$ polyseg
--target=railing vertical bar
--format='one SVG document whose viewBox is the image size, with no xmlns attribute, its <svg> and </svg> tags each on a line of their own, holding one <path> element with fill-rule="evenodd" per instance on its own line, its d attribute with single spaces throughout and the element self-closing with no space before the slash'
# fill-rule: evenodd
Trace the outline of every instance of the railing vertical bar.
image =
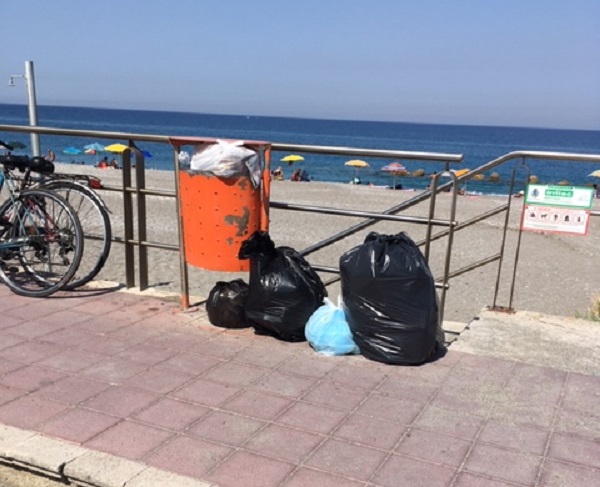
<svg viewBox="0 0 600 487">
<path fill-rule="evenodd" d="M 137 203 L 138 241 L 147 241 L 146 195 L 143 191 L 145 188 L 145 159 L 143 154 L 138 148 L 134 148 L 133 151 L 135 155 L 136 165 L 135 169 L 136 179 L 136 195 Z M 139 284 L 140 292 L 148 288 L 148 248 L 143 245 L 138 245 L 138 252 L 139 278 Z M 130 139 L 129 144 L 132 148 L 134 145 L 134 141 Z"/>
<path fill-rule="evenodd" d="M 135 269 L 134 244 L 130 243 L 134 237 L 134 230 L 132 193 L 127 190 L 131 188 L 132 181 L 131 172 L 131 151 L 127 149 L 122 153 L 123 181 L 123 197 L 124 219 L 124 247 L 125 261 L 126 287 L 130 288 L 135 286 Z"/>
</svg>

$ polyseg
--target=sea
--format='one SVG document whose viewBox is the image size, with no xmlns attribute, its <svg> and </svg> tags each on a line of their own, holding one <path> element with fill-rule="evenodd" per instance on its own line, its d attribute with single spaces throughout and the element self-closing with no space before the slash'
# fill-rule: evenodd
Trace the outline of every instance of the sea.
<svg viewBox="0 0 600 487">
<path fill-rule="evenodd" d="M 59 128 L 160 135 L 187 136 L 264 141 L 277 143 L 461 154 L 465 157 L 461 164 L 450 166 L 455 169 L 468 168 L 473 169 L 513 151 L 521 150 L 600 154 L 600 131 L 466 125 L 451 125 L 390 122 L 335 120 L 239 115 L 227 115 L 141 110 L 101 109 L 97 108 L 49 106 L 42 105 L 37 108 L 38 126 Z M 369 183 L 379 186 L 402 185 L 403 189 L 424 189 L 429 183 L 428 175 L 445 170 L 442 163 L 411 160 L 399 160 L 411 172 L 422 168 L 425 177 L 394 176 L 382 171 L 382 167 L 395 160 L 360 156 L 370 167 L 355 169 L 344 164 L 355 157 L 301 153 L 305 160 L 290 166 L 279 161 L 291 152 L 274 151 L 271 168 L 281 165 L 288 180 L 294 169 L 305 169 L 312 181 L 349 183 L 357 174 L 363 184 Z M 536 176 L 540 184 L 590 185 L 600 181 L 588 175 L 600 167 L 600 163 L 585 163 L 573 161 L 528 160 L 529 174 Z M 105 145 L 124 141 L 62 136 L 40 135 L 41 152 L 52 149 L 60 162 L 93 166 L 100 156 L 83 153 L 83 146 L 96 142 Z M 489 181 L 492 170 L 486 173 L 484 181 L 468 181 L 467 192 L 487 194 L 507 194 L 513 169 L 520 161 L 500 165 L 492 171 L 499 175 L 499 181 Z M 139 147 L 147 153 L 146 166 L 151 170 L 173 170 L 173 152 L 168 145 L 140 141 Z M 29 125 L 27 105 L 0 104 L 0 125 Z M 0 131 L 0 140 L 21 142 L 27 146 L 14 154 L 26 154 L 30 149 L 30 134 Z M 526 170 L 518 169 L 514 191 L 524 189 L 527 178 Z M 82 151 L 81 155 L 63 154 L 64 149 L 74 146 Z"/>
</svg>

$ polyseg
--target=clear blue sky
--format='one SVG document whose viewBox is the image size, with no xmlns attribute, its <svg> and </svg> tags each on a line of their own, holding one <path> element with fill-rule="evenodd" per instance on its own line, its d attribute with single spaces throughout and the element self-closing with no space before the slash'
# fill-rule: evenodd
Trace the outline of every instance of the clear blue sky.
<svg viewBox="0 0 600 487">
<path fill-rule="evenodd" d="M 2 48 L 0 56 L 0 103 L 27 103 L 23 80 L 17 80 L 16 89 L 6 86 L 10 75 L 24 73 L 24 61 L 34 61 L 38 104 L 185 111 L 208 113 L 462 124 L 500 125 L 600 129 L 600 0 L 167 0 L 3 0 L 2 5 Z"/>
</svg>

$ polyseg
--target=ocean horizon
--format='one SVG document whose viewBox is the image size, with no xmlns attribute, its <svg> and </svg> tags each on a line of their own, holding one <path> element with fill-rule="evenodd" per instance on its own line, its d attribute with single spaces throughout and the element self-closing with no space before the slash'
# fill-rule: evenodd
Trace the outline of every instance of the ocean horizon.
<svg viewBox="0 0 600 487">
<path fill-rule="evenodd" d="M 221 115 L 149 110 L 132 110 L 40 105 L 38 109 L 38 125 L 46 127 L 159 135 L 188 136 L 250 140 L 303 145 L 314 145 L 407 151 L 464 154 L 464 163 L 451 167 L 473 169 L 510 152 L 521 150 L 600 154 L 600 131 L 480 125 L 450 125 L 398 122 L 357 121 L 247 115 Z M 352 157 L 312 154 L 304 154 L 305 160 L 291 167 L 279 160 L 289 153 L 273 152 L 272 167 L 282 166 L 287 180 L 295 168 L 307 170 L 312 180 L 343 183 L 351 181 L 357 171 L 343 164 Z M 584 163 L 569 161 L 527 160 L 531 173 L 537 176 L 541 184 L 554 184 L 565 180 L 570 185 L 590 185 L 597 181 L 587 175 L 600 167 L 600 163 Z M 94 165 L 98 157 L 82 153 L 77 155 L 63 154 L 62 150 L 72 146 L 79 148 L 93 142 L 108 145 L 118 140 L 90 140 L 77 137 L 40 135 L 41 152 L 52 149 L 60 162 Z M 495 170 L 500 176 L 499 182 L 482 181 L 469 181 L 467 190 L 489 194 L 507 194 L 512 170 L 518 162 L 501 165 Z M 153 156 L 145 160 L 149 169 L 173 170 L 172 148 L 163 144 L 139 142 L 139 146 Z M 370 166 L 357 172 L 362 181 L 378 185 L 392 185 L 392 178 L 380 169 L 393 160 L 378 158 L 362 157 Z M 0 104 L 0 125 L 29 125 L 27 105 Z M 401 163 L 410 171 L 422 169 L 426 175 L 443 170 L 444 164 L 402 159 Z M 30 134 L 0 131 L 0 140 L 21 142 L 28 147 L 15 153 L 29 153 Z M 394 180 L 407 188 L 422 189 L 429 184 L 429 177 L 398 177 Z M 515 186 L 516 190 L 524 188 L 524 180 Z"/>
</svg>

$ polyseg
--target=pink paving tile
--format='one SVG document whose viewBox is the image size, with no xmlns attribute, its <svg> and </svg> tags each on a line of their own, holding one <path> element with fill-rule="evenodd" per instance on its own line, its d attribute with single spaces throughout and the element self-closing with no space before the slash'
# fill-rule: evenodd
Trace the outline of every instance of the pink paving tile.
<svg viewBox="0 0 600 487">
<path fill-rule="evenodd" d="M 98 335 L 93 333 L 77 329 L 78 328 L 69 327 L 45 335 L 38 340 L 39 341 L 45 342 L 66 347 L 76 346 L 85 342 L 88 342 L 92 340 L 98 339 Z"/>
<path fill-rule="evenodd" d="M 155 449 L 164 444 L 167 440 L 173 436 L 173 433 L 146 425 L 127 421 L 122 421 L 109 429 L 99 434 L 90 440 L 84 443 L 86 447 L 106 452 L 117 456 L 135 460 L 140 459 Z"/>
<path fill-rule="evenodd" d="M 392 373 L 394 373 L 400 376 L 407 377 L 431 383 L 437 385 L 441 385 L 446 382 L 452 370 L 451 368 L 435 364 L 426 364 L 419 366 L 397 367 L 393 369 Z"/>
<path fill-rule="evenodd" d="M 191 380 L 191 376 L 164 369 L 153 368 L 136 375 L 124 381 L 123 385 L 161 394 L 166 394 L 186 383 Z"/>
<path fill-rule="evenodd" d="M 303 397 L 303 400 L 309 402 L 325 406 L 329 406 L 346 411 L 350 411 L 354 409 L 364 400 L 369 392 L 362 389 L 353 388 L 330 382 L 322 382 L 316 386 Z"/>
<path fill-rule="evenodd" d="M 117 354 L 138 344 L 133 340 L 126 340 L 113 338 L 111 337 L 99 336 L 98 338 L 78 344 L 76 348 L 86 351 L 112 356 Z"/>
<path fill-rule="evenodd" d="M 118 321 L 107 318 L 106 313 L 103 312 L 101 316 L 97 316 L 80 322 L 75 325 L 78 329 L 100 334 L 108 334 L 126 326 L 130 323 L 126 322 Z"/>
<path fill-rule="evenodd" d="M 276 460 L 267 458 L 243 451 L 238 451 L 229 457 L 222 463 L 215 468 L 205 479 L 215 483 L 220 487 L 270 487 L 279 485 L 293 470 L 293 465 Z"/>
<path fill-rule="evenodd" d="M 337 476 L 303 467 L 300 467 L 281 487 L 305 487 L 309 486 L 322 487 L 364 487 L 364 483 Z"/>
<path fill-rule="evenodd" d="M 457 479 L 453 487 L 515 487 L 515 484 L 511 483 L 510 484 L 499 480 L 496 480 L 485 477 L 479 476 L 466 472 L 461 472 L 457 477 Z"/>
<path fill-rule="evenodd" d="M 142 363 L 151 366 L 163 361 L 177 354 L 177 352 L 171 349 L 161 347 L 157 347 L 145 344 L 140 344 L 126 350 L 116 355 L 119 358 Z"/>
<path fill-rule="evenodd" d="M 35 321 L 36 319 L 45 317 L 48 313 L 48 307 L 44 305 L 46 300 L 35 302 L 30 300 L 22 304 L 14 302 L 15 307 L 11 307 L 4 312 L 9 316 L 20 319 L 24 321 Z M 10 297 L 13 299 L 21 299 L 16 297 Z"/>
<path fill-rule="evenodd" d="M 451 467 L 459 467 L 462 463 L 472 445 L 471 441 L 421 430 L 413 429 L 406 435 L 396 449 L 396 452 L 403 455 Z"/>
<path fill-rule="evenodd" d="M 334 474 L 341 475 L 354 479 L 366 481 L 370 478 L 387 456 L 385 452 L 354 444 L 344 441 L 333 439 L 329 439 L 305 462 L 307 466 L 311 466 Z"/>
<path fill-rule="evenodd" d="M 266 368 L 273 368 L 293 356 L 291 352 L 284 350 L 275 349 L 266 345 L 261 344 L 248 347 L 242 350 L 232 357 L 233 361 Z"/>
<path fill-rule="evenodd" d="M 502 404 L 497 404 L 491 412 L 489 417 L 507 422 L 523 423 L 539 427 L 546 430 L 552 426 L 555 414 L 556 408 L 551 405 L 531 405 L 526 402 L 513 401 Z"/>
<path fill-rule="evenodd" d="M 533 454 L 538 455 L 543 455 L 547 439 L 550 431 L 522 424 L 509 423 L 502 421 L 491 419 L 484 426 L 479 437 L 478 441 L 492 444 L 506 448 Z"/>
<path fill-rule="evenodd" d="M 594 376 L 575 373 L 570 373 L 567 378 L 565 384 L 565 392 L 567 396 L 572 392 L 587 393 L 598 398 L 600 395 L 600 376 Z"/>
<path fill-rule="evenodd" d="M 30 396 L 21 397 L 0 407 L 0 423 L 26 429 L 32 429 L 40 423 L 58 414 L 66 409 L 66 405 L 45 399 L 29 395 Z"/>
<path fill-rule="evenodd" d="M 480 444 L 476 444 L 466 462 L 464 468 L 466 471 L 520 484 L 529 485 L 533 485 L 536 480 L 538 471 L 541 461 L 541 457 L 520 452 L 511 451 L 492 446 Z"/>
<path fill-rule="evenodd" d="M 27 340 L 26 338 L 8 334 L 0 333 L 0 350 L 4 350 L 11 355 L 11 348 L 19 344 L 26 342 Z M 4 352 L 0 352 L 0 356 L 5 356 Z"/>
<path fill-rule="evenodd" d="M 34 394 L 39 397 L 43 397 L 71 405 L 75 405 L 109 388 L 109 384 L 85 378 L 74 376 L 68 376 L 57 381 L 50 385 L 39 390 Z"/>
<path fill-rule="evenodd" d="M 413 424 L 414 427 L 468 439 L 475 438 L 485 420 L 485 417 L 473 415 L 458 411 L 453 411 L 441 409 L 433 406 L 427 406 Z"/>
<path fill-rule="evenodd" d="M 568 374 L 567 372 L 553 368 L 540 366 L 517 362 L 511 375 L 514 376 L 532 379 L 544 382 L 547 384 L 554 384 L 562 386 Z"/>
<path fill-rule="evenodd" d="M 0 376 L 0 385 L 2 385 L 29 392 L 32 392 L 40 388 L 51 384 L 65 375 L 64 373 L 45 368 L 33 366 L 27 366 Z"/>
<path fill-rule="evenodd" d="M 387 377 L 386 373 L 376 368 L 361 367 L 359 364 L 351 365 L 348 363 L 342 363 L 325 377 L 325 380 L 342 384 L 351 387 L 361 388 L 370 390 L 376 387 Z"/>
<path fill-rule="evenodd" d="M 225 362 L 218 365 L 203 375 L 205 379 L 220 383 L 237 386 L 246 386 L 253 383 L 266 373 L 265 369 L 256 367 L 250 365 L 231 362 Z"/>
<path fill-rule="evenodd" d="M 180 372 L 195 375 L 199 375 L 224 362 L 221 359 L 213 357 L 208 357 L 186 352 L 182 352 L 158 364 L 157 367 L 166 368 Z"/>
<path fill-rule="evenodd" d="M 275 420 L 278 423 L 291 426 L 305 430 L 323 434 L 328 434 L 342 422 L 347 414 L 345 411 L 307 403 L 299 401 L 295 403 Z"/>
<path fill-rule="evenodd" d="M 231 452 L 230 448 L 187 436 L 179 436 L 144 459 L 145 463 L 158 468 L 168 470 L 183 475 L 190 476 L 196 478 L 205 478 L 207 472 Z"/>
<path fill-rule="evenodd" d="M 273 458 L 296 463 L 302 463 L 307 457 L 326 437 L 312 433 L 308 433 L 279 425 L 271 424 L 252 437 L 242 448 Z"/>
<path fill-rule="evenodd" d="M 210 412 L 211 410 L 207 408 L 182 402 L 167 398 L 163 398 L 134 416 L 135 420 L 180 432 L 184 431 L 193 423 Z"/>
<path fill-rule="evenodd" d="M 541 383 L 539 379 L 515 377 L 508 380 L 504 388 L 509 400 L 522 402 L 526 401 L 532 405 L 555 406 L 561 398 L 562 388 L 562 384 L 552 383 Z"/>
<path fill-rule="evenodd" d="M 278 371 L 271 371 L 262 377 L 249 387 L 253 389 L 261 392 L 294 398 L 302 396 L 307 390 L 313 386 L 315 379 L 296 376 L 282 373 Z"/>
<path fill-rule="evenodd" d="M 373 478 L 372 482 L 383 487 L 396 487 L 400 485 L 404 485 L 412 487 L 448 487 L 456 471 L 452 468 L 423 462 L 419 460 L 409 458 L 398 455 L 391 455 L 385 462 L 381 468 Z"/>
<path fill-rule="evenodd" d="M 62 348 L 51 344 L 29 341 L 27 342 L 19 343 L 4 349 L 0 353 L 0 357 L 7 360 L 11 360 L 29 364 L 33 364 L 34 363 L 61 352 Z M 1 343 L 6 343 L 8 337 L 2 337 Z M 17 340 L 21 340 L 19 337 Z"/>
<path fill-rule="evenodd" d="M 588 391 L 571 390 L 565 392 L 562 403 L 562 407 L 569 410 L 582 411 L 586 412 L 589 411 L 595 411 L 597 405 L 600 401 L 600 393 L 594 393 L 592 390 Z"/>
<path fill-rule="evenodd" d="M 239 446 L 245 442 L 259 430 L 267 424 L 265 422 L 239 415 L 229 413 L 222 411 L 215 411 L 201 420 L 186 432 L 187 434 L 205 439 L 232 446 Z"/>
<path fill-rule="evenodd" d="M 178 351 L 189 351 L 200 343 L 202 343 L 208 340 L 207 336 L 203 335 L 197 336 L 173 331 L 169 331 L 158 336 L 150 339 L 145 343 L 153 346 L 164 347 Z M 212 335 L 210 335 L 211 339 Z"/>
<path fill-rule="evenodd" d="M 376 418 L 372 418 L 358 414 L 352 414 L 333 434 L 335 437 L 385 450 L 391 450 L 400 439 L 406 430 L 406 426 L 393 423 Z"/>
<path fill-rule="evenodd" d="M 559 460 L 567 461 L 578 465 L 600 469 L 600 443 L 589 439 L 577 436 L 560 433 L 555 433 L 551 439 L 547 455 L 552 458 Z"/>
<path fill-rule="evenodd" d="M 120 321 L 118 322 L 134 323 L 139 322 L 147 318 L 160 312 L 161 308 L 156 306 L 148 305 L 144 303 L 138 303 L 125 306 L 112 311 L 104 315 L 109 320 Z"/>
<path fill-rule="evenodd" d="M 236 387 L 200 379 L 194 381 L 171 394 L 174 397 L 190 401 L 202 405 L 216 407 L 222 404 L 241 390 Z"/>
<path fill-rule="evenodd" d="M 117 339 L 132 341 L 139 344 L 150 340 L 162 335 L 164 333 L 164 329 L 156 327 L 147 326 L 143 323 L 133 324 L 119 329 L 111 333 L 110 336 Z M 148 343 L 147 346 L 155 346 Z M 156 347 L 160 349 L 165 347 Z"/>
<path fill-rule="evenodd" d="M 23 323 L 10 329 L 10 333 L 16 336 L 30 339 L 42 336 L 64 328 L 69 324 L 63 323 L 59 324 L 55 323 L 48 323 L 44 317 L 42 322 L 40 317 L 40 321 L 32 321 Z"/>
<path fill-rule="evenodd" d="M 210 340 L 206 340 L 199 342 L 190 350 L 196 353 L 225 359 L 229 359 L 233 357 L 242 350 L 249 346 L 249 342 L 241 337 L 235 337 L 219 336 L 218 339 L 214 338 Z"/>
<path fill-rule="evenodd" d="M 433 406 L 456 411 L 463 411 L 472 414 L 486 416 L 495 405 L 507 397 L 500 386 L 481 384 L 479 388 L 469 389 L 465 389 L 458 387 L 450 387 L 447 383 L 438 390 L 436 395 L 431 402 Z"/>
<path fill-rule="evenodd" d="M 125 418 L 139 411 L 148 406 L 160 396 L 146 392 L 120 386 L 115 386 L 98 394 L 93 398 L 82 403 L 83 407 Z"/>
<path fill-rule="evenodd" d="M 542 487 L 589 487 L 598 485 L 598 480 L 600 475 L 600 471 L 574 465 L 567 464 L 547 459 L 542 468 L 539 486 Z"/>
<path fill-rule="evenodd" d="M 92 365 L 81 371 L 81 375 L 103 381 L 116 384 L 121 383 L 146 369 L 145 365 L 138 363 L 112 357 L 111 357 Z"/>
<path fill-rule="evenodd" d="M 222 409 L 229 411 L 234 412 L 258 419 L 271 420 L 278 415 L 291 404 L 291 400 L 282 397 L 274 396 L 255 391 L 244 391 L 221 406 Z"/>
<path fill-rule="evenodd" d="M 600 412 L 593 409 L 588 411 L 560 410 L 554 427 L 557 432 L 570 433 L 600 441 Z"/>
<path fill-rule="evenodd" d="M 299 354 L 286 361 L 278 367 L 279 371 L 287 374 L 294 375 L 317 378 L 323 378 L 338 366 L 340 366 L 339 357 L 329 357 L 312 354 L 308 355 L 304 354 Z"/>
<path fill-rule="evenodd" d="M 508 360 L 488 356 L 469 354 L 464 354 L 457 366 L 459 368 L 469 367 L 474 369 L 485 370 L 494 370 L 503 372 L 510 375 L 515 367 L 515 362 Z"/>
<path fill-rule="evenodd" d="M 123 420 L 107 415 L 82 409 L 72 409 L 47 421 L 38 427 L 39 431 L 48 435 L 81 444 L 98 434 L 113 426 Z"/>
<path fill-rule="evenodd" d="M 26 392 L 21 390 L 13 389 L 0 385 L 0 405 L 7 403 L 19 397 L 23 396 Z"/>
<path fill-rule="evenodd" d="M 0 330 L 7 329 L 13 327 L 18 324 L 23 322 L 23 319 L 17 317 L 11 316 L 4 314 L 3 318 L 0 321 Z"/>
<path fill-rule="evenodd" d="M 44 366 L 68 372 L 77 372 L 98 362 L 106 358 L 106 356 L 90 352 L 86 352 L 79 350 L 75 350 L 65 349 L 59 354 L 47 358 L 37 363 L 37 365 Z"/>
<path fill-rule="evenodd" d="M 377 392 L 381 394 L 399 397 L 407 399 L 412 399 L 419 402 L 424 403 L 429 401 L 438 388 L 439 386 L 417 379 L 402 377 L 396 374 L 394 376 L 386 378 L 384 382 L 377 388 Z"/>
<path fill-rule="evenodd" d="M 422 404 L 398 398 L 377 394 L 373 394 L 358 408 L 358 412 L 365 415 L 384 419 L 395 422 L 408 425 L 414 420 L 421 411 L 424 406 Z"/>
<path fill-rule="evenodd" d="M 0 358 L 0 376 L 8 372 L 24 367 L 24 364 L 17 362 L 6 360 Z"/>
</svg>

